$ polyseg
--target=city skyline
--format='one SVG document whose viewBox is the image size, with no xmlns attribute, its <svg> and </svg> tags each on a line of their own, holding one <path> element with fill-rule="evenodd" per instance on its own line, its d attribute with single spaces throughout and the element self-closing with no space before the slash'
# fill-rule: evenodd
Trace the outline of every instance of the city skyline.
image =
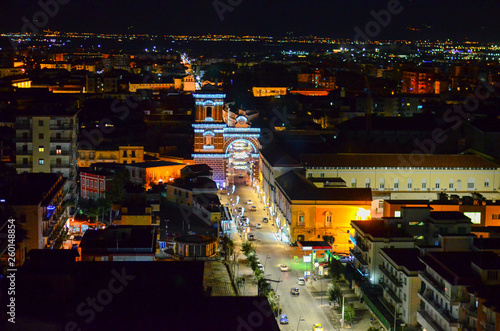
<svg viewBox="0 0 500 331">
<path fill-rule="evenodd" d="M 305 1 L 278 1 L 271 3 L 260 1 L 192 1 L 188 3 L 184 1 L 165 1 L 150 0 L 139 3 L 135 1 L 109 1 L 105 3 L 95 3 L 85 0 L 77 2 L 63 1 L 30 2 L 23 0 L 14 2 L 3 0 L 0 4 L 3 9 L 1 33 L 50 29 L 68 32 L 83 32 L 137 34 L 143 33 L 160 34 L 209 34 L 260 35 L 282 36 L 289 35 L 314 35 L 333 38 L 356 39 L 360 31 L 365 32 L 370 28 L 369 39 L 447 40 L 459 40 L 495 41 L 500 29 L 495 23 L 493 15 L 500 9 L 500 3 L 488 0 L 477 3 L 471 3 L 464 1 L 444 1 L 438 4 L 426 0 L 417 2 L 392 0 L 386 1 L 358 1 L 350 3 L 336 1 L 332 2 L 320 1 L 309 3 Z"/>
</svg>

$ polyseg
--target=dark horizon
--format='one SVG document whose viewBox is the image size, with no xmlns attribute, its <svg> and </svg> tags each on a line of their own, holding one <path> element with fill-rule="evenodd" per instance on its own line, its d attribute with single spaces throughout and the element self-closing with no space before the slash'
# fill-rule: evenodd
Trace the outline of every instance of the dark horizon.
<svg viewBox="0 0 500 331">
<path fill-rule="evenodd" d="M 260 0 L 232 0 L 233 6 L 229 5 L 227 0 L 194 0 L 190 1 L 180 0 L 159 1 L 153 0 L 136 1 L 132 0 L 111 0 L 104 3 L 87 0 L 72 1 L 64 0 L 45 0 L 51 4 L 45 12 L 38 2 L 23 0 L 0 0 L 2 25 L 0 32 L 19 32 L 24 30 L 30 31 L 23 19 L 33 22 L 34 18 L 41 19 L 40 31 L 47 29 L 68 32 L 88 32 L 99 33 L 189 35 L 219 34 L 240 35 L 262 35 L 279 37 L 287 35 L 304 36 L 310 35 L 340 39 L 354 39 L 356 35 L 356 27 L 365 32 L 368 23 L 375 20 L 373 12 L 379 12 L 393 6 L 397 13 L 388 18 L 384 18 L 388 23 L 370 36 L 370 40 L 386 40 L 390 39 L 423 40 L 496 41 L 500 32 L 500 27 L 496 22 L 495 14 L 500 11 L 500 3 L 492 0 L 485 0 L 475 4 L 464 0 L 444 0 L 439 3 L 429 0 L 412 1 L 406 0 L 384 0 L 361 0 L 348 2 L 319 0 L 312 3 L 303 0 L 275 1 L 271 3 Z"/>
</svg>

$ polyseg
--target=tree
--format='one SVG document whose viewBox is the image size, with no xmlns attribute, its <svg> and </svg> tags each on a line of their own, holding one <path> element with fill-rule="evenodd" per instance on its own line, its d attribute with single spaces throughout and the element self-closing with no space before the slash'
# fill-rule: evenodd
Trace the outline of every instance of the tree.
<svg viewBox="0 0 500 331">
<path fill-rule="evenodd" d="M 345 305 L 344 310 L 344 318 L 345 322 L 349 323 L 350 322 L 354 319 L 355 313 L 355 312 L 354 308 L 352 304 L 347 304 L 349 305 Z"/>
<path fill-rule="evenodd" d="M 342 293 L 340 288 L 337 283 L 331 282 L 328 286 L 327 292 L 329 300 L 329 301 L 334 302 L 340 301 L 342 298 Z"/>
<path fill-rule="evenodd" d="M 248 256 L 255 253 L 255 249 L 251 243 L 249 242 L 244 242 L 241 247 L 241 250 L 248 259 Z"/>
<path fill-rule="evenodd" d="M 341 278 L 343 271 L 343 267 L 339 260 L 338 260 L 334 258 L 330 258 L 329 263 L 329 274 L 330 278 L 336 281 L 337 281 Z"/>
<path fill-rule="evenodd" d="M 228 260 L 229 256 L 231 256 L 233 254 L 234 250 L 234 243 L 226 234 L 222 239 L 222 248 L 224 252 L 226 261 Z"/>
<path fill-rule="evenodd" d="M 114 203 L 118 203 L 123 201 L 124 199 L 124 195 L 125 185 L 130 182 L 130 177 L 129 172 L 125 169 L 123 170 L 115 173 L 112 181 L 112 185 L 110 190 L 108 194 L 109 200 Z"/>
<path fill-rule="evenodd" d="M 99 198 L 97 201 L 97 208 L 98 214 L 102 217 L 101 219 L 105 224 L 104 219 L 104 215 L 108 213 L 110 211 L 111 207 L 111 202 L 109 199 L 103 198 Z M 111 223 L 111 220 L 108 222 Z"/>
</svg>

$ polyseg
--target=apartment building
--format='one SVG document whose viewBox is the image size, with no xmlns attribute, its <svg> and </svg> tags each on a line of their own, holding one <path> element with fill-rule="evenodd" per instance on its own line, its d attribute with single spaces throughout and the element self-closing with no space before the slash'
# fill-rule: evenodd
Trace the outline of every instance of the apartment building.
<svg viewBox="0 0 500 331">
<path fill-rule="evenodd" d="M 492 252 L 473 252 L 469 251 L 461 252 L 429 252 L 419 259 L 425 265 L 425 269 L 419 276 L 422 282 L 422 287 L 418 294 L 421 300 L 420 309 L 417 313 L 417 322 L 425 329 L 431 331 L 440 331 L 445 330 L 456 331 L 465 329 L 474 330 L 498 330 L 499 326 L 496 322 L 496 316 L 493 320 L 491 314 L 487 317 L 488 309 L 481 310 L 483 322 L 475 327 L 469 323 L 471 316 L 479 315 L 479 303 L 476 307 L 475 301 L 472 301 L 467 288 L 482 283 L 499 284 L 500 257 Z"/>
<path fill-rule="evenodd" d="M 419 260 L 420 252 L 417 248 L 403 248 L 399 249 L 385 248 L 380 251 L 381 264 L 379 266 L 382 276 L 379 284 L 383 289 L 383 295 L 381 299 L 390 312 L 394 313 L 393 317 L 390 322 L 396 321 L 397 328 L 402 324 L 409 326 L 417 326 L 417 311 L 420 305 L 420 300 L 418 293 L 421 287 L 421 280 L 418 273 L 424 269 L 424 264 Z"/>
<path fill-rule="evenodd" d="M 76 191 L 77 161 L 77 138 L 79 127 L 78 115 L 80 110 L 73 106 L 61 107 L 54 103 L 46 103 L 33 106 L 17 111 L 15 124 L 16 134 L 15 138 L 16 148 L 16 173 L 56 173 L 61 174 L 68 179 L 66 183 L 66 189 L 74 195 Z"/>
</svg>

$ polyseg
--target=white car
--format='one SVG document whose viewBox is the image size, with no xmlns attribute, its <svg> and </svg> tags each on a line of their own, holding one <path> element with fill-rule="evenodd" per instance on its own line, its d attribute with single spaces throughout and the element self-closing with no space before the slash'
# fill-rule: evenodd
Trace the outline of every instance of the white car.
<svg viewBox="0 0 500 331">
<path fill-rule="evenodd" d="M 251 204 L 250 205 L 253 203 L 252 200 L 247 200 L 247 204 Z"/>
<path fill-rule="evenodd" d="M 285 272 L 289 270 L 287 265 L 282 264 L 280 267 L 280 270 Z"/>
<path fill-rule="evenodd" d="M 301 277 L 302 278 L 298 278 L 297 283 L 299 285 L 304 285 L 306 284 L 305 279 Z"/>
<path fill-rule="evenodd" d="M 255 227 L 257 228 L 255 229 L 262 229 L 262 225 L 259 223 L 257 223 Z"/>
</svg>

